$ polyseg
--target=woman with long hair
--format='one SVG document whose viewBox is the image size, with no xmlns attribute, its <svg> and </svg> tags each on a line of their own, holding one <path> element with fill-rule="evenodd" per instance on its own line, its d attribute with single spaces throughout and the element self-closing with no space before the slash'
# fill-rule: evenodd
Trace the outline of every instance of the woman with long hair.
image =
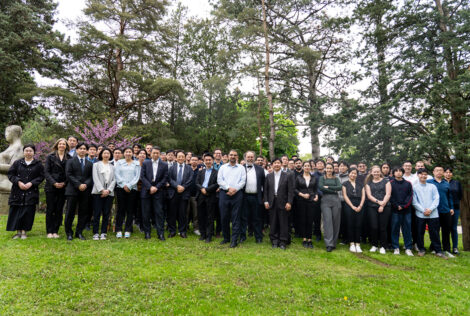
<svg viewBox="0 0 470 316">
<path fill-rule="evenodd" d="M 364 213 L 363 208 L 365 201 L 365 191 L 362 183 L 356 181 L 358 172 L 356 168 L 349 169 L 348 180 L 343 183 L 342 191 L 345 204 L 345 214 L 347 218 L 348 232 L 349 236 L 348 237 L 350 244 L 350 251 L 356 253 L 362 253 L 362 250 L 360 246 L 360 238 L 362 230 L 362 226 Z"/>
</svg>

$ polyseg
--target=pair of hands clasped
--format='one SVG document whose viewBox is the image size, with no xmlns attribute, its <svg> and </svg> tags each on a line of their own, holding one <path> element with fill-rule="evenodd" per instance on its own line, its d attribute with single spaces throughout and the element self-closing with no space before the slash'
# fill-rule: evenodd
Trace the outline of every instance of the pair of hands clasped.
<svg viewBox="0 0 470 316">
<path fill-rule="evenodd" d="M 305 199 L 309 199 L 310 198 L 310 194 L 308 193 L 299 193 L 299 196 Z M 318 195 L 315 195 L 315 198 L 312 200 L 316 202 L 317 200 L 318 202 Z"/>
<path fill-rule="evenodd" d="M 25 184 L 21 181 L 18 181 L 18 185 L 20 189 L 25 191 L 32 187 L 32 184 L 33 183 L 29 182 Z"/>
</svg>

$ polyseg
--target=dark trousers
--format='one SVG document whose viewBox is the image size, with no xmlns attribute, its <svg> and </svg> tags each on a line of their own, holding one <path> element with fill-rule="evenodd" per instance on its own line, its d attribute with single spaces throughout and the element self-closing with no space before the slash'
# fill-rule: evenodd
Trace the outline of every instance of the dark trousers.
<svg viewBox="0 0 470 316">
<path fill-rule="evenodd" d="M 296 198 L 296 207 L 297 205 L 296 213 L 298 232 L 296 229 L 296 233 L 298 233 L 301 238 L 311 239 L 313 231 L 314 207 L 314 201 L 302 198 Z"/>
<path fill-rule="evenodd" d="M 450 237 L 452 229 L 452 216 L 449 211 L 448 213 L 439 213 L 439 218 L 441 230 L 442 240 L 442 247 L 443 251 L 447 251 L 449 252 L 451 251 L 450 246 Z"/>
<path fill-rule="evenodd" d="M 47 206 L 46 213 L 46 228 L 47 234 L 51 234 L 58 233 L 60 227 L 62 223 L 63 217 L 63 211 L 65 203 L 65 188 L 63 189 L 57 190 L 50 192 L 45 192 L 46 196 L 46 202 Z"/>
<path fill-rule="evenodd" d="M 346 203 L 345 201 L 341 201 L 341 221 L 340 225 L 339 238 L 345 243 L 347 243 L 349 239 L 348 231 L 348 227 L 347 220 L 348 218 L 346 214 Z"/>
<path fill-rule="evenodd" d="M 107 231 L 110 213 L 114 198 L 114 196 L 109 196 L 103 197 L 99 194 L 93 194 L 93 234 L 98 234 L 99 230 L 100 219 L 102 216 L 102 220 L 100 234 L 107 234 Z"/>
<path fill-rule="evenodd" d="M 313 233 L 316 237 L 320 237 L 321 239 L 321 215 L 322 217 L 321 210 L 321 199 L 319 196 L 319 200 L 316 202 L 314 202 L 313 213 Z"/>
<path fill-rule="evenodd" d="M 214 234 L 214 213 L 216 205 L 215 204 L 215 196 L 208 196 L 200 194 L 197 201 L 197 206 L 198 210 L 197 214 L 198 218 L 199 230 L 201 234 L 201 237 L 206 238 L 211 238 Z"/>
<path fill-rule="evenodd" d="M 460 214 L 460 210 L 459 209 L 455 209 L 454 211 L 454 215 L 452 217 L 452 232 L 451 230 L 452 244 L 453 248 L 456 249 L 458 248 L 458 232 L 457 228 Z"/>
<path fill-rule="evenodd" d="M 125 225 L 124 232 L 133 232 L 133 213 L 135 206 L 136 196 L 137 192 L 134 190 L 127 192 L 121 188 L 117 188 L 115 189 L 117 200 L 116 227 L 115 232 L 122 232 L 122 227 L 125 218 Z"/>
<path fill-rule="evenodd" d="M 241 209 L 240 232 L 240 238 L 246 238 L 246 232 L 247 228 L 250 224 L 253 228 L 254 235 L 256 240 L 262 240 L 263 236 L 262 231 L 262 220 L 260 212 L 257 194 L 251 194 L 243 193 L 243 205 Z"/>
<path fill-rule="evenodd" d="M 188 222 L 187 217 L 187 210 L 188 200 L 183 198 L 183 194 L 175 192 L 173 197 L 171 200 L 170 208 L 168 211 L 167 224 L 168 222 L 168 229 L 170 233 L 176 233 L 176 222 L 178 222 L 178 233 L 186 233 L 187 229 Z"/>
<path fill-rule="evenodd" d="M 439 218 L 422 218 L 416 217 L 417 229 L 417 233 L 418 237 L 417 244 L 420 251 L 425 252 L 424 243 L 424 236 L 426 228 L 426 224 L 428 225 L 429 233 L 431 244 L 432 249 L 436 251 L 437 253 L 442 252 L 439 233 L 440 225 Z"/>
<path fill-rule="evenodd" d="M 151 218 L 153 221 L 156 225 L 157 233 L 159 236 L 164 234 L 164 215 L 162 205 L 162 192 L 157 192 L 149 197 L 141 199 L 142 207 L 142 227 L 145 233 L 151 233 Z"/>
<path fill-rule="evenodd" d="M 370 234 L 371 244 L 374 246 L 378 247 L 378 246 L 386 248 L 388 244 L 388 239 L 387 226 L 389 222 L 391 213 L 391 206 L 385 206 L 382 213 L 378 213 L 378 207 L 373 206 L 369 204 L 368 211 L 367 215 L 369 220 Z"/>
<path fill-rule="evenodd" d="M 287 245 L 289 238 L 289 230 L 288 223 L 289 212 L 285 209 L 285 205 L 279 205 L 277 199 L 278 198 L 274 198 L 273 205 L 269 210 L 270 216 L 270 238 L 273 245 Z"/>
<path fill-rule="evenodd" d="M 76 196 L 71 196 L 67 197 L 67 202 L 65 218 L 64 224 L 66 235 L 73 235 L 72 225 L 75 217 L 75 211 L 78 204 L 78 218 L 77 222 L 75 235 L 77 236 L 82 233 L 86 223 L 88 217 L 89 205 L 89 199 L 91 199 L 91 195 L 89 190 L 84 191 L 79 191 Z"/>
<path fill-rule="evenodd" d="M 142 200 L 139 195 L 140 195 L 140 192 L 138 191 L 136 192 L 135 203 L 133 207 L 135 209 L 133 210 L 134 212 L 133 216 L 136 224 L 140 227 L 142 227 Z"/>
<path fill-rule="evenodd" d="M 345 204 L 345 213 L 347 217 L 348 233 L 348 241 L 352 243 L 360 243 L 364 214 L 364 207 L 358 213 L 350 207 L 346 202 Z M 350 200 L 354 206 L 359 206 L 361 200 L 356 201 Z"/>
<path fill-rule="evenodd" d="M 400 226 L 402 231 L 405 247 L 407 249 L 412 249 L 411 223 L 411 215 L 410 210 L 404 211 L 400 211 L 392 212 L 391 219 L 391 233 L 392 247 L 395 249 L 399 248 L 399 244 Z"/>
<path fill-rule="evenodd" d="M 219 204 L 219 197 L 218 195 L 216 196 L 214 213 L 215 223 L 215 233 L 216 235 L 220 235 L 222 230 L 221 216 Z"/>
<path fill-rule="evenodd" d="M 240 231 L 240 210 L 242 206 L 243 200 L 243 191 L 238 191 L 234 196 L 228 196 L 224 190 L 219 191 L 219 205 L 221 217 L 221 225 L 223 237 L 225 241 L 230 241 L 230 222 L 232 222 L 232 236 L 231 234 L 232 241 L 237 242 L 239 237 Z"/>
</svg>

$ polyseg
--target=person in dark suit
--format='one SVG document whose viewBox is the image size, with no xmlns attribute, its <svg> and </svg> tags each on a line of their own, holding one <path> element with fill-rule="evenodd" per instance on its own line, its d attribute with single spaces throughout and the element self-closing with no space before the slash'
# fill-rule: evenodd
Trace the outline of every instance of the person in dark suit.
<svg viewBox="0 0 470 316">
<path fill-rule="evenodd" d="M 153 217 L 157 230 L 158 238 L 163 241 L 165 240 L 164 233 L 164 215 L 162 206 L 163 198 L 163 189 L 167 182 L 168 176 L 168 168 L 167 164 L 159 159 L 160 153 L 160 147 L 152 147 L 151 160 L 145 160 L 142 165 L 140 179 L 142 183 L 141 195 L 142 205 L 142 224 L 145 235 L 145 239 L 151 239 L 151 229 L 150 218 Z"/>
<path fill-rule="evenodd" d="M 91 197 L 91 190 L 93 186 L 93 181 L 92 174 L 93 164 L 85 158 L 88 149 L 88 145 L 84 143 L 79 143 L 76 148 L 77 155 L 71 159 L 68 160 L 66 164 L 66 176 L 67 184 L 65 194 L 67 198 L 67 203 L 65 219 L 65 223 L 64 223 L 67 240 L 71 241 L 73 238 L 73 233 L 72 226 L 75 216 L 75 211 L 78 203 L 78 220 L 76 228 L 75 236 L 82 240 L 86 240 L 82 233 L 85 226 L 88 215 L 89 200 Z"/>
<path fill-rule="evenodd" d="M 273 172 L 267 175 L 266 178 L 264 188 L 264 204 L 266 209 L 269 210 L 270 216 L 270 237 L 273 249 L 279 247 L 279 248 L 285 250 L 289 239 L 288 215 L 293 203 L 294 193 L 294 174 L 291 172 L 281 172 L 281 161 L 279 158 L 275 158 L 272 162 Z"/>
<path fill-rule="evenodd" d="M 210 154 L 206 154 L 204 157 L 204 161 L 205 169 L 199 170 L 196 180 L 196 186 L 198 191 L 196 197 L 197 201 L 199 230 L 201 234 L 199 240 L 204 240 L 208 243 L 211 242 L 214 231 L 214 219 L 216 204 L 216 192 L 218 188 L 217 177 L 217 170 L 214 170 L 213 165 L 214 157 Z"/>
<path fill-rule="evenodd" d="M 188 201 L 190 197 L 190 187 L 192 182 L 193 172 L 192 168 L 187 164 L 185 162 L 186 157 L 184 151 L 179 151 L 176 155 L 177 163 L 172 166 L 169 172 L 169 181 L 170 185 L 168 188 L 168 196 L 171 200 L 170 204 L 170 208 L 168 211 L 168 217 L 167 221 L 170 234 L 169 235 L 170 238 L 176 236 L 176 221 L 178 221 L 178 230 L 182 238 L 187 238 L 187 216 L 186 216 Z"/>
<path fill-rule="evenodd" d="M 46 196 L 46 202 L 47 206 L 46 215 L 46 224 L 47 238 L 59 238 L 58 232 L 62 223 L 63 215 L 63 210 L 65 203 L 66 173 L 66 163 L 69 158 L 68 153 L 68 146 L 67 142 L 64 138 L 60 138 L 53 146 L 53 152 L 47 156 L 45 164 L 45 173 L 46 183 L 44 189 Z"/>
<path fill-rule="evenodd" d="M 263 238 L 262 227 L 263 225 L 261 211 L 259 207 L 263 200 L 263 191 L 262 189 L 264 185 L 265 177 L 264 169 L 256 164 L 255 163 L 255 153 L 252 151 L 247 151 L 244 156 L 245 161 L 246 179 L 246 183 L 243 196 L 243 205 L 241 213 L 240 243 L 246 240 L 246 232 L 248 225 L 252 225 L 256 243 L 261 243 Z"/>
<path fill-rule="evenodd" d="M 298 218 L 298 228 L 300 237 L 303 238 L 303 246 L 306 248 L 313 248 L 312 240 L 314 208 L 314 202 L 318 201 L 318 183 L 315 176 L 311 175 L 311 168 L 310 163 L 307 161 L 303 163 L 303 174 L 299 175 L 295 177 L 295 186 L 294 191 L 296 198 L 296 202 L 297 210 L 296 214 Z"/>
</svg>

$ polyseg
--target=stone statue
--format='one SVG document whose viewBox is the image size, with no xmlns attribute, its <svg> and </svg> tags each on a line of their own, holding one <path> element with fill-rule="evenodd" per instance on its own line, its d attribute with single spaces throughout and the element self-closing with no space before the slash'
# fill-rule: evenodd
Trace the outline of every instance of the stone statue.
<svg viewBox="0 0 470 316">
<path fill-rule="evenodd" d="M 6 128 L 5 133 L 5 137 L 7 141 L 10 145 L 4 152 L 0 153 L 0 192 L 6 193 L 11 191 L 12 184 L 9 180 L 7 174 L 9 169 L 13 163 L 15 161 L 23 157 L 23 145 L 21 141 L 22 132 L 22 128 L 17 125 L 11 125 Z"/>
</svg>

